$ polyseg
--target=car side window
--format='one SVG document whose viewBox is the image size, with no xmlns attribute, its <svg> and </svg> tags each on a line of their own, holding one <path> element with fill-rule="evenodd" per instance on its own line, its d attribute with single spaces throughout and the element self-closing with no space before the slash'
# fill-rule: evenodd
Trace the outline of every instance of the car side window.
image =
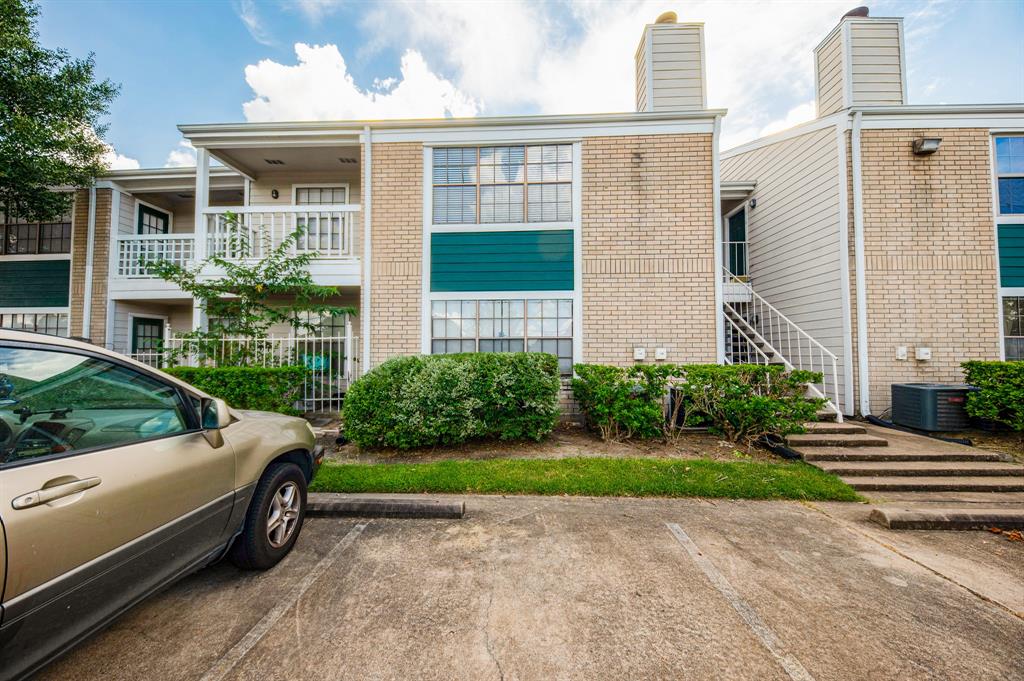
<svg viewBox="0 0 1024 681">
<path fill-rule="evenodd" d="M 190 422 L 178 391 L 172 386 L 136 370 L 104 359 L 58 350 L 0 347 L 0 466 L 89 449 L 112 447 L 188 431 Z"/>
</svg>

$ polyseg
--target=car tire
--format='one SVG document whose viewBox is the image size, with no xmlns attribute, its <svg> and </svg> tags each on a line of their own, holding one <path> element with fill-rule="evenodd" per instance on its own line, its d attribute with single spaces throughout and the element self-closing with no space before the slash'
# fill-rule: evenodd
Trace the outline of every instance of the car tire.
<svg viewBox="0 0 1024 681">
<path fill-rule="evenodd" d="M 275 463 L 268 467 L 258 482 L 246 514 L 242 531 L 231 547 L 229 558 L 237 567 L 247 570 L 265 570 L 274 566 L 290 552 L 301 530 L 305 517 L 307 489 L 304 474 L 297 465 L 290 463 Z"/>
</svg>

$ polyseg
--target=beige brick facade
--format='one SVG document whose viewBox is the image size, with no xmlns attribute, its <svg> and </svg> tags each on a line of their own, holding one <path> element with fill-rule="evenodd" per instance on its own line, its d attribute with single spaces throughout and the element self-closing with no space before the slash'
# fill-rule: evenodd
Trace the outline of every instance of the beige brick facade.
<svg viewBox="0 0 1024 681">
<path fill-rule="evenodd" d="M 708 134 L 585 138 L 582 147 L 583 360 L 587 362 L 631 365 L 633 346 L 644 346 L 652 360 L 655 347 L 667 347 L 669 362 L 715 362 L 716 354 L 714 279 L 714 233 L 712 171 L 712 136 Z"/>
<path fill-rule="evenodd" d="M 364 359 L 364 369 L 369 369 L 394 356 L 421 353 L 422 229 L 423 144 L 419 143 L 375 143 L 372 147 L 372 209 L 371 318 L 371 357 Z"/>
<path fill-rule="evenodd" d="M 890 407 L 890 384 L 903 382 L 960 382 L 963 378 L 959 363 L 969 359 L 999 359 L 1000 341 L 997 300 L 997 264 L 992 208 L 989 133 L 984 129 L 897 129 L 861 131 L 864 231 L 866 266 L 868 335 L 871 409 L 877 414 Z M 931 156 L 913 156 L 910 143 L 917 137 L 942 137 L 941 151 Z M 930 347 L 932 360 L 915 361 L 914 348 Z M 910 360 L 895 360 L 897 346 L 908 346 Z M 854 272 L 851 216 L 851 287 Z"/>
<path fill-rule="evenodd" d="M 93 272 L 91 297 L 88 302 L 91 306 L 91 318 L 88 330 L 83 328 L 85 301 L 85 286 L 88 239 L 89 190 L 76 190 L 73 218 L 70 305 L 70 335 L 88 338 L 94 343 L 101 345 L 105 343 L 106 323 L 112 189 L 97 189 L 93 249 Z"/>
</svg>

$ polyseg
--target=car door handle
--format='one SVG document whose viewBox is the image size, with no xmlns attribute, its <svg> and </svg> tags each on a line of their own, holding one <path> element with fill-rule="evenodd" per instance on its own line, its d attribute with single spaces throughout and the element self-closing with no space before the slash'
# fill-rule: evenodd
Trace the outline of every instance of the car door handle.
<svg viewBox="0 0 1024 681">
<path fill-rule="evenodd" d="M 16 497 L 12 502 L 12 507 L 16 510 L 33 507 L 92 488 L 100 484 L 102 478 L 96 477 L 90 477 L 38 490 Z"/>
</svg>

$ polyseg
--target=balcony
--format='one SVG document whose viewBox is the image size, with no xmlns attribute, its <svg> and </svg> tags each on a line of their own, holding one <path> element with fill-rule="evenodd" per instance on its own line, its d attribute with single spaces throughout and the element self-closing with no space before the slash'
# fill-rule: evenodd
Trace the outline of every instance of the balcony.
<svg viewBox="0 0 1024 681">
<path fill-rule="evenodd" d="M 299 229 L 303 232 L 289 250 L 293 255 L 314 254 L 316 259 L 310 268 L 317 279 L 337 279 L 329 275 L 341 273 L 358 275 L 356 246 L 354 242 L 354 229 L 360 209 L 358 203 L 337 205 L 216 207 L 204 209 L 198 233 L 176 233 L 149 235 L 118 235 L 116 241 L 116 261 L 113 270 L 117 279 L 153 279 L 146 266 L 153 261 L 166 260 L 185 267 L 213 255 L 230 260 L 261 259 Z M 359 283 L 347 281 L 323 283 Z M 229 212 L 235 216 L 234 220 L 229 219 Z"/>
</svg>

